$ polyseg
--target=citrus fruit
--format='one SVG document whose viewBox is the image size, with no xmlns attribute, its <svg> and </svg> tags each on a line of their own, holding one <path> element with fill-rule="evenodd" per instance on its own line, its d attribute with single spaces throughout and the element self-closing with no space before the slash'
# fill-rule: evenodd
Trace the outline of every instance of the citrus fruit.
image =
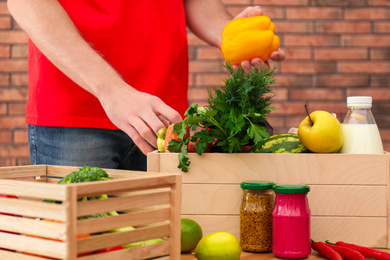
<svg viewBox="0 0 390 260">
<path fill-rule="evenodd" d="M 235 236 L 230 233 L 226 232 L 214 232 L 203 237 L 199 242 L 195 250 L 194 256 L 199 260 L 239 260 L 241 253 L 241 248 L 239 242 Z"/>
<path fill-rule="evenodd" d="M 190 252 L 195 249 L 196 246 L 201 239 L 203 235 L 202 229 L 200 225 L 195 221 L 191 219 L 186 218 L 182 218 L 181 221 L 181 251 L 182 253 L 186 253 Z"/>
</svg>

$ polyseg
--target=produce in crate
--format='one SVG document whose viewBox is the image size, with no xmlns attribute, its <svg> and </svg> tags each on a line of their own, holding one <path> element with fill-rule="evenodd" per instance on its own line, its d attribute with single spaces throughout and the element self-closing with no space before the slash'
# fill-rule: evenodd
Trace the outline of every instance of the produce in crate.
<svg viewBox="0 0 390 260">
<path fill-rule="evenodd" d="M 269 138 L 265 140 L 265 144 L 263 145 L 261 149 L 255 151 L 255 152 L 262 153 L 308 153 L 311 151 L 305 147 L 301 142 L 297 134 L 293 134 L 285 133 L 286 134 L 282 134 L 274 135 Z"/>
<path fill-rule="evenodd" d="M 202 107 L 198 108 L 198 104 L 192 104 L 187 110 L 185 114 L 186 118 L 182 122 L 174 124 L 173 133 L 177 133 L 177 139 L 169 141 L 167 149 L 171 152 L 179 152 L 179 167 L 183 172 L 187 172 L 190 164 L 187 155 L 189 141 L 196 142 L 196 151 L 200 156 L 208 148 L 210 143 L 213 143 L 212 151 L 226 153 L 240 153 L 247 145 L 252 146 L 247 152 L 252 152 L 259 149 L 263 146 L 265 139 L 269 137 L 272 129 L 267 122 L 267 116 L 274 108 L 270 106 L 272 97 L 270 85 L 274 82 L 273 73 L 275 69 L 269 70 L 254 67 L 251 73 L 245 71 L 240 67 L 235 71 L 228 62 L 224 67 L 226 67 L 231 76 L 224 80 L 224 85 L 213 88 L 214 92 L 209 91 L 208 103 L 209 107 L 206 108 Z M 188 132 L 186 126 L 191 130 L 197 131 L 192 135 L 187 137 Z"/>
<path fill-rule="evenodd" d="M 298 135 L 301 142 L 306 147 L 311 151 L 315 153 L 336 153 L 340 149 L 343 144 L 343 133 L 340 122 L 330 113 L 326 111 L 315 111 L 309 114 L 306 106 L 306 110 L 308 115 L 300 124 L 298 130 Z"/>
</svg>

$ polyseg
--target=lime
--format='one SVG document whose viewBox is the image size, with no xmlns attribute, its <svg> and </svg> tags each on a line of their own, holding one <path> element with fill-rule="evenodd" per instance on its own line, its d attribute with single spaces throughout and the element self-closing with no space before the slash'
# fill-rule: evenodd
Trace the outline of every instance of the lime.
<svg viewBox="0 0 390 260">
<path fill-rule="evenodd" d="M 241 253 L 241 248 L 239 242 L 235 236 L 230 233 L 226 232 L 216 232 L 209 234 L 202 238 L 199 242 L 195 250 L 194 256 L 199 260 L 239 260 Z"/>
<path fill-rule="evenodd" d="M 203 235 L 202 229 L 200 225 L 195 221 L 191 219 L 186 218 L 182 218 L 181 221 L 181 251 L 182 253 L 186 253 L 190 252 L 195 249 L 196 246 L 201 239 Z"/>
</svg>

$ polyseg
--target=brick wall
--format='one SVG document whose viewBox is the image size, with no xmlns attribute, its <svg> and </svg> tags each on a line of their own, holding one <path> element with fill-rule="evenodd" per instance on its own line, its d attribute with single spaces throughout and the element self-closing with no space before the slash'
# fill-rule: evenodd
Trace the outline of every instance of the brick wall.
<svg viewBox="0 0 390 260">
<path fill-rule="evenodd" d="M 277 35 L 281 38 L 281 43 L 286 55 L 286 60 L 281 63 L 270 63 L 277 66 L 276 81 L 273 88 L 276 95 L 272 104 L 278 109 L 272 112 L 269 119 L 276 133 L 286 132 L 290 127 L 297 126 L 305 116 L 304 103 L 308 103 L 310 111 L 323 110 L 337 113 L 341 121 L 346 113 L 346 97 L 352 95 L 369 95 L 374 98 L 373 110 L 386 150 L 390 152 L 390 0 L 223 0 L 232 14 L 236 14 L 249 5 L 259 5 L 263 7 L 264 13 L 272 19 L 276 26 Z M 27 86 L 27 37 L 10 17 L 5 0 L 0 0 L 0 166 L 29 164 L 26 126 L 24 122 L 25 106 L 28 93 Z M 189 32 L 188 34 L 190 59 L 189 96 L 191 103 L 206 104 L 207 89 L 222 83 L 221 79 L 227 75 L 223 67 L 224 62 L 218 49 L 212 48 Z"/>
</svg>

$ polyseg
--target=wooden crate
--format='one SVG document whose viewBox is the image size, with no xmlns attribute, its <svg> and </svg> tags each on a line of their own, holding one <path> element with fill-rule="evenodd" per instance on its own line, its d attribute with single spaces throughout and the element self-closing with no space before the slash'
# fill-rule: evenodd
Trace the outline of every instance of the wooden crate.
<svg viewBox="0 0 390 260">
<path fill-rule="evenodd" d="M 239 209 L 242 197 L 242 191 L 239 184 L 246 180 L 268 180 L 277 183 L 303 183 L 311 186 L 311 190 L 308 196 L 312 215 L 311 222 L 311 232 L 313 240 L 326 241 L 324 240 L 336 241 L 340 240 L 376 248 L 390 248 L 389 233 L 389 211 L 390 191 L 389 187 L 390 163 L 390 154 L 376 155 L 328 154 L 220 154 L 208 153 L 200 156 L 196 154 L 189 154 L 191 164 L 189 173 L 182 173 L 183 178 L 182 217 L 191 218 L 199 222 L 206 234 L 216 231 L 227 231 L 232 233 L 239 239 Z M 154 152 L 148 155 L 148 170 L 156 172 L 179 172 L 177 154 L 161 153 Z"/>
<path fill-rule="evenodd" d="M 0 197 L 0 212 L 12 215 L 0 215 L 0 230 L 8 232 L 0 232 L 0 248 L 9 250 L 0 250 L 0 258 L 9 260 L 16 259 L 45 259 L 41 257 L 34 257 L 20 252 L 26 252 L 54 258 L 71 260 L 76 259 L 90 260 L 109 259 L 145 259 L 162 256 L 170 255 L 170 259 L 180 259 L 180 224 L 181 174 L 171 174 L 110 170 L 106 170 L 113 180 L 61 185 L 56 184 L 60 178 L 80 167 L 36 165 L 34 166 L 8 167 L 0 167 L 0 194 L 16 195 L 18 199 Z M 79 254 L 157 238 L 165 238 L 163 242 L 81 257 Z M 121 212 L 117 216 L 80 219 L 80 217 L 112 211 Z M 82 198 L 102 195 L 107 194 L 109 198 L 83 201 Z M 116 228 L 134 226 L 133 230 L 117 232 L 109 232 Z M 61 201 L 61 204 L 43 202 L 44 199 Z M 83 238 L 76 237 L 83 234 L 92 234 Z M 59 222 L 46 221 L 42 219 L 53 219 Z M 60 241 L 37 238 L 39 237 L 55 239 Z"/>
</svg>

